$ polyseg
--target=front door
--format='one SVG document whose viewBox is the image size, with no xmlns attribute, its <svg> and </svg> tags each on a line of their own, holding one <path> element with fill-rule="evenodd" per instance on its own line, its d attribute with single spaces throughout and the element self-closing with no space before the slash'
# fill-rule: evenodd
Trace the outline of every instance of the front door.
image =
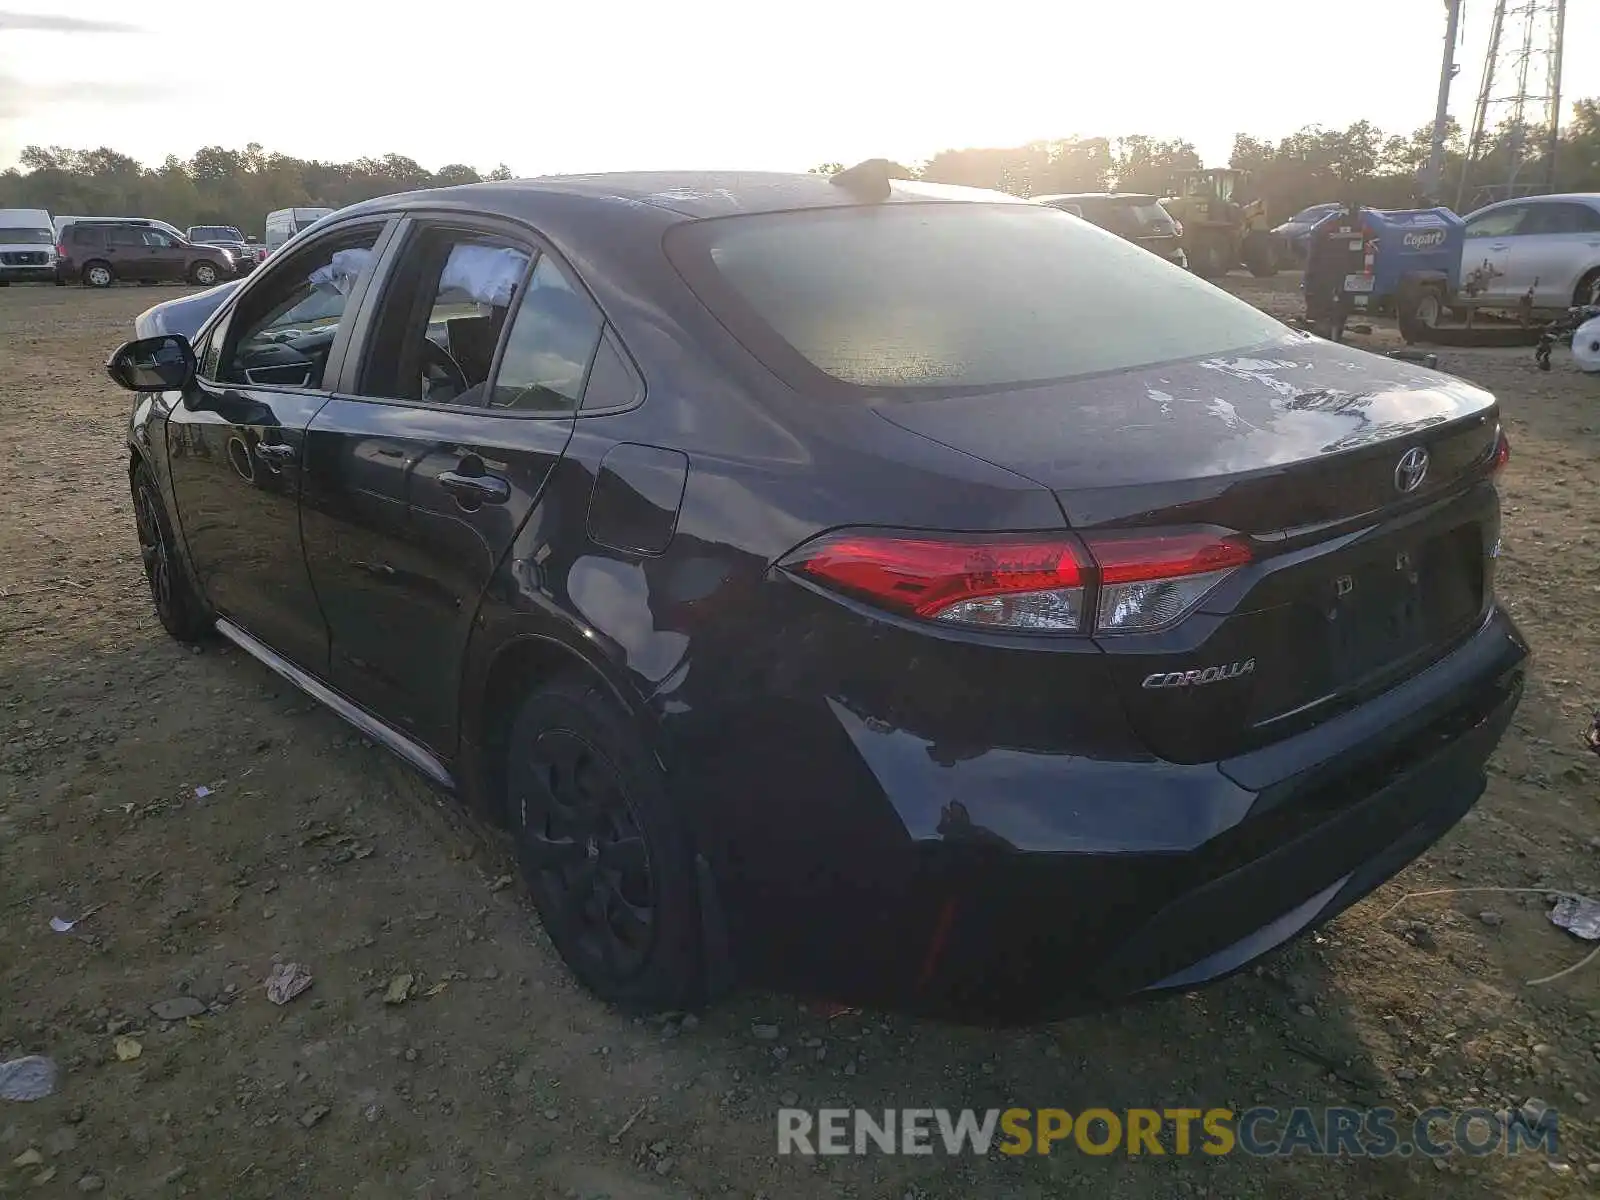
<svg viewBox="0 0 1600 1200">
<path fill-rule="evenodd" d="M 329 367 L 336 371 L 360 289 L 364 286 L 383 221 L 331 232 L 275 266 L 249 287 L 202 345 L 199 379 L 173 410 L 168 427 L 168 453 L 179 524 L 205 596 L 216 611 L 290 661 L 320 674 L 327 668 L 327 629 L 305 565 L 299 522 L 305 429 L 326 400 Z"/>
<path fill-rule="evenodd" d="M 1531 276 L 1525 279 L 1516 253 L 1517 235 L 1527 215 L 1528 205 L 1517 204 L 1500 207 L 1474 217 L 1466 223 L 1460 286 L 1465 290 L 1476 271 L 1482 284 L 1476 294 L 1481 298 L 1513 303 L 1523 295 L 1531 283 Z"/>
<path fill-rule="evenodd" d="M 446 757 L 454 751 L 461 663 L 481 597 L 522 526 L 539 505 L 546 481 L 566 447 L 605 321 L 571 271 L 517 227 L 442 218 L 414 220 L 396 239 L 380 305 L 361 322 L 366 332 L 346 363 L 344 389 L 315 416 L 308 433 L 303 525 L 311 574 L 330 624 L 330 679 L 340 691 Z"/>
<path fill-rule="evenodd" d="M 147 252 L 147 261 L 153 274 L 148 277 L 161 281 L 175 281 L 184 279 L 186 265 L 184 249 L 167 233 L 154 229 L 143 229 L 142 236 Z"/>
</svg>

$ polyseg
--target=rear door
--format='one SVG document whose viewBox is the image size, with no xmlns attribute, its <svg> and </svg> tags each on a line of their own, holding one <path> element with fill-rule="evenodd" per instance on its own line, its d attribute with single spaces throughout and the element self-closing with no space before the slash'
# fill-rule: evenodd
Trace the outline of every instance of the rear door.
<svg viewBox="0 0 1600 1200">
<path fill-rule="evenodd" d="M 1525 273 L 1519 260 L 1520 234 L 1530 208 L 1526 203 L 1502 206 L 1473 216 L 1466 223 L 1461 278 L 1461 286 L 1466 289 L 1475 272 L 1480 272 L 1481 285 L 1477 292 L 1480 297 L 1491 300 L 1514 301 L 1524 294 L 1532 281 L 1532 276 Z"/>
<path fill-rule="evenodd" d="M 338 371 L 353 314 L 386 222 L 380 219 L 336 229 L 279 261 L 250 284 L 204 342 L 197 382 L 168 417 L 168 456 L 178 522 L 207 599 L 218 613 L 291 662 L 320 675 L 327 670 L 327 629 L 306 567 L 298 514 L 306 426 L 328 397 L 330 374 Z"/>
<path fill-rule="evenodd" d="M 307 486 L 302 516 L 309 566 L 331 627 L 331 680 L 342 692 L 427 746 L 448 755 L 454 747 L 461 661 L 480 598 L 518 531 L 538 507 L 550 473 L 566 449 L 604 326 L 603 318 L 572 270 L 523 228 L 491 221 L 440 216 L 410 220 L 384 266 L 384 286 L 361 320 L 361 350 L 348 364 L 340 391 L 316 416 L 308 433 Z"/>
<path fill-rule="evenodd" d="M 156 268 L 151 261 L 153 250 L 144 240 L 144 229 L 129 225 L 112 225 L 103 227 L 106 260 L 110 262 L 117 278 L 127 280 L 143 280 L 156 278 Z"/>
<path fill-rule="evenodd" d="M 1572 304 L 1579 279 L 1600 257 L 1600 212 L 1579 202 L 1547 200 L 1530 204 L 1528 215 L 1515 241 L 1519 270 L 1530 278 L 1536 305 L 1547 308 L 1565 307 Z"/>
</svg>

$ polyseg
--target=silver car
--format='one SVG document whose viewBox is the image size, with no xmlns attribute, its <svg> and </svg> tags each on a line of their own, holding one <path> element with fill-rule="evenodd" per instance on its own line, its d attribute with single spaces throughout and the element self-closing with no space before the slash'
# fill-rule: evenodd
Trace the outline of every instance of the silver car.
<svg viewBox="0 0 1600 1200">
<path fill-rule="evenodd" d="M 1513 306 L 1532 288 L 1533 306 L 1542 309 L 1562 309 L 1579 304 L 1600 304 L 1600 193 L 1578 193 L 1509 199 L 1478 209 L 1466 218 L 1462 280 L 1487 265 L 1480 301 L 1500 301 Z"/>
</svg>

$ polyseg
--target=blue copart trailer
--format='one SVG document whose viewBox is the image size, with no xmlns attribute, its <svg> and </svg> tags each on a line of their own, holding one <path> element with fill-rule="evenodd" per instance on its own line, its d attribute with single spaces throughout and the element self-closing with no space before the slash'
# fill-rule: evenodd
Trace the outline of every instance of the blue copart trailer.
<svg viewBox="0 0 1600 1200">
<path fill-rule="evenodd" d="M 1337 289 L 1349 297 L 1353 307 L 1372 309 L 1391 306 L 1402 291 L 1425 283 L 1435 285 L 1444 296 L 1454 295 L 1459 289 L 1465 239 L 1463 219 L 1445 207 L 1408 210 L 1383 210 L 1364 208 L 1338 211 L 1318 222 L 1311 232 L 1312 245 L 1342 261 L 1346 268 Z"/>
</svg>

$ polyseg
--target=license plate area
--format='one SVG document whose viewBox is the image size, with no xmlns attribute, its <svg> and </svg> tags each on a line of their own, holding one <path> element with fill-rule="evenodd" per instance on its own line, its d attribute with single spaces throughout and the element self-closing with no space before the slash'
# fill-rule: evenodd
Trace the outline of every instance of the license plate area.
<svg viewBox="0 0 1600 1200">
<path fill-rule="evenodd" d="M 1347 274 L 1344 280 L 1344 290 L 1353 293 L 1372 293 L 1375 285 L 1375 277 L 1362 274 Z"/>
<path fill-rule="evenodd" d="M 1353 683 L 1430 647 L 1444 644 L 1468 626 L 1480 610 L 1483 578 L 1481 535 L 1474 525 L 1422 542 L 1395 542 L 1355 560 L 1331 581 L 1331 599 L 1325 611 L 1328 675 L 1335 687 Z"/>
</svg>

